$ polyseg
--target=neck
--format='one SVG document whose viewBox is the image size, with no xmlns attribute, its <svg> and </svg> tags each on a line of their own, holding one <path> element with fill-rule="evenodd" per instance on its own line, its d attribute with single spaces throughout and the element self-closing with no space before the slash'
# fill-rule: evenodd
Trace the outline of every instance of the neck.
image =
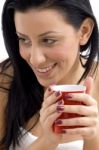
<svg viewBox="0 0 99 150">
<path fill-rule="evenodd" d="M 63 81 L 61 81 L 57 84 L 77 84 L 79 80 L 84 72 L 84 69 L 81 65 L 80 60 L 76 62 L 75 63 L 74 65 L 68 74 L 66 76 Z"/>
</svg>

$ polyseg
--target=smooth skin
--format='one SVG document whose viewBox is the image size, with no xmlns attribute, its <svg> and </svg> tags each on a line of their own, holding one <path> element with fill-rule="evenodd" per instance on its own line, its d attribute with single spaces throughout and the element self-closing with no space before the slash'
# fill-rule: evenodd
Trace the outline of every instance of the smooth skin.
<svg viewBox="0 0 99 150">
<path fill-rule="evenodd" d="M 87 77 L 86 81 L 81 81 L 87 88 L 87 92 L 84 94 L 72 94 L 70 99 L 83 102 L 86 105 L 82 106 L 65 106 L 62 104 L 60 105 L 57 101 L 61 94 L 57 96 L 57 94 L 52 92 L 49 88 L 51 84 L 76 84 L 79 79 L 85 70 L 81 66 L 79 59 L 79 53 L 80 45 L 86 44 L 92 32 L 94 24 L 92 20 L 88 18 L 84 21 L 79 29 L 75 29 L 68 21 L 64 20 L 63 16 L 56 10 L 46 9 L 44 10 L 32 9 L 24 13 L 16 11 L 14 17 L 16 32 L 19 38 L 19 42 L 20 54 L 23 59 L 27 62 L 32 69 L 35 74 L 37 78 L 39 83 L 44 86 L 45 90 L 44 99 L 40 113 L 40 117 L 39 121 L 36 126 L 32 129 L 31 133 L 39 137 L 28 149 L 29 150 L 33 149 L 38 150 L 40 149 L 53 150 L 57 147 L 58 144 L 75 140 L 84 139 L 84 150 L 99 150 L 99 140 L 98 133 L 99 129 L 98 106 L 98 100 L 99 94 L 98 90 L 99 86 L 99 81 L 98 76 L 94 81 L 91 77 Z M 83 114 L 86 116 L 82 118 L 68 119 L 64 120 L 62 125 L 82 125 L 86 127 L 84 128 L 68 129 L 62 132 L 64 134 L 55 134 L 52 129 L 53 124 L 57 118 L 63 112 L 70 112 L 79 114 Z M 36 119 L 32 118 L 26 125 L 26 130 L 30 127 L 32 123 Z M 59 112 L 57 107 L 61 107 L 64 109 Z M 49 147 L 49 143 L 51 146 L 53 147 Z"/>
</svg>

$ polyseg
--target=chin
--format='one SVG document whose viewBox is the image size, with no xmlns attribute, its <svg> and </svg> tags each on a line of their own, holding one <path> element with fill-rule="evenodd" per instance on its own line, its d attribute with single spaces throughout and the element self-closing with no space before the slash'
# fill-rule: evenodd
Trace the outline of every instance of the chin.
<svg viewBox="0 0 99 150">
<path fill-rule="evenodd" d="M 52 81 L 48 81 L 50 82 L 46 81 L 38 81 L 42 86 L 46 88 L 53 84 L 56 84 Z"/>
</svg>

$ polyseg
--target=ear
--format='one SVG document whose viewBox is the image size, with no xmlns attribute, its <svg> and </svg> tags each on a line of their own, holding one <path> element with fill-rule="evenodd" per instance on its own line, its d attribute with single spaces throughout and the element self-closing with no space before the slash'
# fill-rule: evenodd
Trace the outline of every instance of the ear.
<svg viewBox="0 0 99 150">
<path fill-rule="evenodd" d="M 94 21 L 90 18 L 88 18 L 84 20 L 80 28 L 80 45 L 85 45 L 88 41 L 92 33 L 94 26 Z"/>
</svg>

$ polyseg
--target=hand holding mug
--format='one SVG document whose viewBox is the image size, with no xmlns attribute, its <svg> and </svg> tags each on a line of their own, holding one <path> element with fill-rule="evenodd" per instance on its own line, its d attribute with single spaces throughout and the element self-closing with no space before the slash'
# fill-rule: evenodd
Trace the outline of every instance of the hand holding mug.
<svg viewBox="0 0 99 150">
<path fill-rule="evenodd" d="M 85 83 L 86 89 L 87 90 L 83 89 L 83 90 L 79 92 L 75 91 L 77 92 L 72 91 L 70 94 L 70 91 L 67 95 L 66 102 L 64 106 L 63 114 L 60 115 L 55 121 L 53 125 L 53 128 L 54 132 L 59 133 L 63 132 L 70 135 L 71 134 L 79 134 L 85 139 L 93 138 L 93 137 L 97 136 L 97 134 L 99 130 L 99 118 L 98 105 L 96 100 L 91 96 L 93 94 L 91 93 L 93 86 L 93 81 L 91 77 L 88 77 Z"/>
</svg>

